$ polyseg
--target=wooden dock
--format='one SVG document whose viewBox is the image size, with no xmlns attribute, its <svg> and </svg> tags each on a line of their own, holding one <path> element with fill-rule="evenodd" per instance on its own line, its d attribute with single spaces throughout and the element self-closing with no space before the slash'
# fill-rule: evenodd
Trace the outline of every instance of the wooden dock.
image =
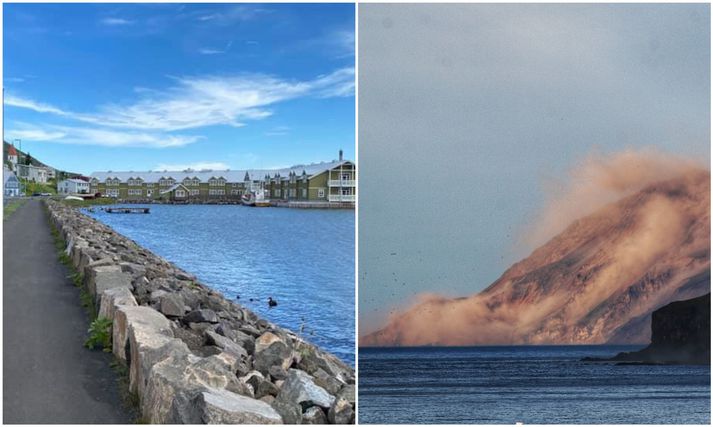
<svg viewBox="0 0 713 427">
<path fill-rule="evenodd" d="M 142 207 L 135 207 L 137 208 L 129 207 L 120 207 L 118 208 L 105 208 L 104 211 L 108 213 L 112 213 L 135 214 L 146 214 L 150 213 L 150 208 Z"/>
</svg>

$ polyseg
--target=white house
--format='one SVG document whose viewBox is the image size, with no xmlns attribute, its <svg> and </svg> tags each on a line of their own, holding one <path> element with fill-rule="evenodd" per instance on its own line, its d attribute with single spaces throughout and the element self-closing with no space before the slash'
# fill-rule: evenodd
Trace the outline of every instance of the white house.
<svg viewBox="0 0 713 427">
<path fill-rule="evenodd" d="M 46 169 L 48 179 L 52 179 L 56 178 L 57 174 L 55 169 L 51 167 L 44 167 L 45 171 Z"/>
<path fill-rule="evenodd" d="M 4 193 L 5 197 L 15 197 L 20 195 L 20 183 L 18 179 L 14 173 L 6 167 L 3 168 Z"/>
<path fill-rule="evenodd" d="M 58 193 L 63 194 L 88 194 L 90 190 L 90 184 L 84 180 L 78 179 L 69 179 L 61 181 L 57 185 L 57 189 Z"/>
<path fill-rule="evenodd" d="M 47 169 L 43 167 L 39 167 L 31 165 L 26 165 L 18 164 L 17 169 L 18 177 L 20 178 L 39 183 L 46 183 L 48 179 L 48 174 Z"/>
</svg>

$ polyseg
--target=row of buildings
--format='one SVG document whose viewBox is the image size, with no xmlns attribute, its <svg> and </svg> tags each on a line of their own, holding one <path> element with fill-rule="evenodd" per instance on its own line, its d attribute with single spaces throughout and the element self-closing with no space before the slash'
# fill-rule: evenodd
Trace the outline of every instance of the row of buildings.
<svg viewBox="0 0 713 427">
<path fill-rule="evenodd" d="M 220 170 L 202 170 L 127 172 L 106 171 L 91 173 L 87 187 L 79 179 L 62 181 L 58 185 L 58 192 L 66 194 L 77 193 L 101 194 L 124 201 L 149 201 L 160 200 L 176 202 L 236 202 L 246 193 L 263 190 L 264 196 L 276 204 L 282 202 L 299 202 L 353 204 L 356 200 L 356 166 L 354 162 L 343 159 L 340 151 L 340 159 L 335 161 L 300 165 L 282 169 Z"/>
<path fill-rule="evenodd" d="M 53 168 L 45 166 L 38 166 L 19 163 L 18 151 L 11 145 L 8 150 L 6 162 L 7 167 L 19 177 L 25 180 L 40 183 L 46 183 L 51 179 L 56 178 L 57 171 Z"/>
</svg>

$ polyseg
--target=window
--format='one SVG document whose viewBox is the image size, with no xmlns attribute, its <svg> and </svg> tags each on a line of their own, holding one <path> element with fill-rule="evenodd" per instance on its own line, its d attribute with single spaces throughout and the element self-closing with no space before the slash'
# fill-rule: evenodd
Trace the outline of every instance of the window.
<svg viewBox="0 0 713 427">
<path fill-rule="evenodd" d="M 209 189 L 209 195 L 212 196 L 221 196 L 225 195 L 225 190 L 223 189 Z"/>
<path fill-rule="evenodd" d="M 163 178 L 159 180 L 159 185 L 162 186 L 171 186 L 175 184 L 175 180 L 171 178 Z"/>
<path fill-rule="evenodd" d="M 307 190 L 308 189 L 304 188 L 302 190 L 302 198 L 307 198 Z"/>
<path fill-rule="evenodd" d="M 293 188 L 289 190 L 289 197 L 296 197 L 296 189 Z"/>
<path fill-rule="evenodd" d="M 269 198 L 270 196 L 270 192 L 269 190 L 265 190 L 264 192 L 264 196 Z"/>
<path fill-rule="evenodd" d="M 198 189 L 191 189 L 189 192 L 190 195 L 192 196 L 196 196 L 200 194 L 200 190 Z"/>
<path fill-rule="evenodd" d="M 185 190 L 180 189 L 176 189 L 175 192 L 175 197 L 185 197 L 186 195 Z"/>
<path fill-rule="evenodd" d="M 351 179 L 351 175 L 348 173 L 342 173 L 341 178 L 342 181 L 347 181 Z"/>
<path fill-rule="evenodd" d="M 275 195 L 276 197 L 280 197 L 281 195 L 281 191 L 280 189 L 276 189 L 275 191 Z"/>
<path fill-rule="evenodd" d="M 323 188 L 319 188 L 321 189 L 318 189 L 318 198 L 324 198 L 325 196 L 325 190 Z"/>
<path fill-rule="evenodd" d="M 141 196 L 143 193 L 144 192 L 140 189 L 128 189 L 128 195 L 131 196 Z"/>
</svg>

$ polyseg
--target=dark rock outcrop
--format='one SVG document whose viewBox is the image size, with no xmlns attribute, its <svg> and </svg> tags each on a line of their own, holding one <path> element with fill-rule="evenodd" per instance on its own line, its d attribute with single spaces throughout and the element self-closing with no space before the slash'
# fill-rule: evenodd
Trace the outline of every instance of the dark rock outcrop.
<svg viewBox="0 0 713 427">
<path fill-rule="evenodd" d="M 677 364 L 710 364 L 711 357 L 710 350 L 710 294 L 687 300 L 673 302 L 657 310 L 652 314 L 651 331 L 651 344 L 642 350 L 634 352 L 623 352 L 610 359 L 584 359 L 588 361 L 613 361 L 630 363 Z"/>
</svg>

